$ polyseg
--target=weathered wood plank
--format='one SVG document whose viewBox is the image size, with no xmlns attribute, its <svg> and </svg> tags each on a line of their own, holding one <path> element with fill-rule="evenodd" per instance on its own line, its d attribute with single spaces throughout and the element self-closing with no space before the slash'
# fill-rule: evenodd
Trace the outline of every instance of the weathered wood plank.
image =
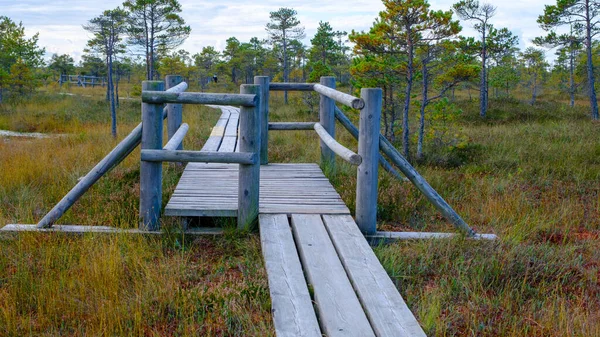
<svg viewBox="0 0 600 337">
<path fill-rule="evenodd" d="M 228 152 L 233 153 L 235 150 L 235 146 L 237 141 L 237 137 L 233 137 L 225 136 L 222 141 L 220 146 L 218 152 Z"/>
<path fill-rule="evenodd" d="M 271 298 L 273 319 L 276 333 L 278 337 L 314 336 L 320 337 L 321 333 L 300 262 L 295 246 L 287 216 L 282 214 L 272 215 L 259 215 L 259 222 L 262 251 L 268 276 L 269 288 Z"/>
<path fill-rule="evenodd" d="M 323 333 L 329 337 L 344 336 L 375 336 L 367 318 L 355 293 L 319 215 L 305 215 L 293 214 L 292 219 L 292 226 L 299 253 L 308 279 L 313 289 L 315 301 L 317 306 Z"/>
<path fill-rule="evenodd" d="M 351 216 L 345 215 L 339 216 L 323 215 L 325 225 L 339 257 L 366 313 L 373 329 L 378 337 L 401 337 L 426 336 L 416 319 L 404 301 L 393 283 L 368 244 Z"/>
<path fill-rule="evenodd" d="M 0 229 L 0 232 L 38 232 L 42 233 L 49 232 L 57 232 L 77 234 L 94 233 L 119 234 L 144 234 L 153 235 L 162 234 L 162 231 L 145 231 L 137 229 L 123 229 L 107 226 L 93 226 L 71 225 L 56 225 L 49 228 L 37 228 L 36 225 L 20 224 L 9 224 Z M 183 233 L 187 235 L 220 235 L 224 232 L 222 228 L 202 227 L 186 229 Z"/>
<path fill-rule="evenodd" d="M 261 123 L 261 146 L 260 153 L 261 165 L 265 165 L 268 164 L 268 157 L 269 123 L 269 116 L 270 78 L 267 76 L 254 76 L 254 84 L 261 86 L 259 91 L 260 99 L 260 104 L 259 111 Z"/>
<path fill-rule="evenodd" d="M 450 239 L 462 235 L 455 233 L 446 233 L 424 232 L 381 232 L 379 231 L 372 235 L 367 235 L 366 238 L 371 244 L 388 243 L 403 240 L 413 240 L 436 239 Z M 475 240 L 496 240 L 499 238 L 494 234 L 476 234 L 473 236 L 467 238 Z"/>
</svg>

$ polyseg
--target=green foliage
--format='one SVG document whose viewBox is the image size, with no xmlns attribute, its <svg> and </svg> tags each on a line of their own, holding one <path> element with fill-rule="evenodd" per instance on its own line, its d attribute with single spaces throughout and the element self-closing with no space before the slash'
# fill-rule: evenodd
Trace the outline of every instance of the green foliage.
<svg viewBox="0 0 600 337">
<path fill-rule="evenodd" d="M 48 67 L 50 69 L 60 76 L 60 75 L 64 75 L 73 74 L 75 68 L 73 59 L 70 55 L 66 54 L 61 55 L 53 54 Z"/>
<path fill-rule="evenodd" d="M 345 58 L 345 48 L 341 42 L 341 39 L 348 34 L 342 31 L 334 31 L 329 23 L 321 21 L 315 35 L 311 41 L 312 46 L 309 52 L 309 59 L 311 70 L 309 77 L 310 82 L 318 82 L 321 76 L 329 76 L 334 75 L 333 68 L 343 62 Z"/>
<path fill-rule="evenodd" d="M 2 101 L 2 91 L 6 89 L 13 92 L 15 97 L 26 92 L 30 92 L 36 86 L 41 83 L 38 81 L 34 81 L 34 69 L 43 65 L 43 61 L 42 57 L 46 50 L 38 47 L 38 32 L 29 39 L 25 38 L 25 29 L 22 23 L 17 24 L 7 17 L 0 15 L 0 104 Z M 29 83 L 23 82 L 30 79 Z"/>
<path fill-rule="evenodd" d="M 128 11 L 129 24 L 128 29 L 129 39 L 129 43 L 138 47 L 145 52 L 147 67 L 147 79 L 151 80 L 155 78 L 155 63 L 157 60 L 159 52 L 165 53 L 181 45 L 187 38 L 190 34 L 191 30 L 190 26 L 185 25 L 185 21 L 179 14 L 182 10 L 180 3 L 176 0 L 128 0 L 123 3 L 124 8 Z"/>
</svg>

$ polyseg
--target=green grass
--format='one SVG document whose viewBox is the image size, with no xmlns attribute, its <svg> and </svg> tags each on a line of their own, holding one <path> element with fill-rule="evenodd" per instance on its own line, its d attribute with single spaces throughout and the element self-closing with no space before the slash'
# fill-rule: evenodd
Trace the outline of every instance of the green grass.
<svg viewBox="0 0 600 337">
<path fill-rule="evenodd" d="M 492 101 L 487 121 L 479 120 L 477 102 L 459 101 L 464 112 L 451 127 L 468 138 L 468 146 L 449 152 L 426 145 L 426 158 L 415 166 L 434 188 L 479 232 L 499 234 L 499 242 L 476 242 L 459 238 L 455 240 L 404 242 L 378 247 L 374 250 L 429 336 L 600 336 L 600 124 L 591 122 L 583 105 L 573 111 L 548 98 L 534 107 L 512 100 Z M 135 335 L 140 336 L 273 336 L 267 282 L 261 258 L 258 233 L 238 234 L 228 230 L 225 236 L 212 238 L 184 238 L 174 230 L 160 237 L 87 235 L 79 236 L 22 234 L 0 239 L 0 336 L 52 336 L 56 335 L 97 336 Z M 18 105 L 0 106 L 0 129 L 31 132 L 68 133 L 68 137 L 45 139 L 0 139 L 0 226 L 9 223 L 35 223 L 92 167 L 117 143 L 110 137 L 109 116 L 101 88 L 89 89 L 72 88 L 72 92 L 91 96 L 56 96 L 54 87 Z M 132 228 L 137 224 L 139 194 L 139 151 L 97 183 L 59 222 Z M 398 182 L 381 172 L 378 210 L 381 230 L 454 231 L 411 184 Z M 318 162 L 320 155 L 318 137 L 310 131 L 270 133 L 270 162 Z M 200 149 L 220 113 L 210 108 L 185 106 L 184 119 L 191 127 L 185 145 L 187 149 Z M 317 114 L 302 107 L 300 95 L 290 94 L 291 105 L 283 106 L 281 93 L 272 93 L 271 116 L 272 121 L 317 121 Z M 354 209 L 356 168 L 338 161 L 336 171 L 325 171 L 348 206 Z M 119 112 L 119 139 L 125 136 L 139 121 L 139 103 L 124 100 Z M 173 190 L 181 169 L 165 166 L 164 203 Z M 356 142 L 338 125 L 338 140 L 354 150 Z M 357 113 L 349 113 L 356 122 Z"/>
</svg>

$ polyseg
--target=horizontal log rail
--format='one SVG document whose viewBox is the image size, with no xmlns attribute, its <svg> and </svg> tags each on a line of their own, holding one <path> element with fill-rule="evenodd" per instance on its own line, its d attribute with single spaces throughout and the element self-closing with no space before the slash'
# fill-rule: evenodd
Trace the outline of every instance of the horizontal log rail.
<svg viewBox="0 0 600 337">
<path fill-rule="evenodd" d="M 314 128 L 315 122 L 271 122 L 269 123 L 268 124 L 268 129 L 271 130 L 283 131 L 296 130 L 314 130 Z"/>
<path fill-rule="evenodd" d="M 257 106 L 258 99 L 257 95 L 245 94 L 223 94 L 186 92 L 178 93 L 173 93 L 165 91 L 144 91 L 142 94 L 142 103 L 157 104 L 171 103 L 178 104 L 192 104 L 215 105 L 229 105 L 251 107 Z"/>
<path fill-rule="evenodd" d="M 142 135 L 142 123 L 139 123 L 119 144 L 77 183 L 37 224 L 37 228 L 49 228 L 69 210 L 78 199 L 87 191 L 103 176 L 122 161 L 140 144 Z M 183 82 L 169 90 L 166 92 L 175 93 L 186 91 L 188 87 L 187 83 Z M 163 119 L 167 118 L 167 109 L 163 108 Z"/>
<path fill-rule="evenodd" d="M 321 139 L 332 151 L 343 159 L 351 164 L 358 166 L 362 163 L 362 157 L 354 152 L 348 149 L 339 143 L 332 137 L 327 132 L 320 123 L 314 123 L 314 129 Z"/>
<path fill-rule="evenodd" d="M 428 183 L 416 170 L 393 146 L 385 137 L 379 134 L 379 148 L 400 170 L 411 182 L 436 208 L 451 223 L 458 229 L 470 237 L 472 237 L 477 234 L 440 195 Z M 347 130 L 352 133 L 356 127 L 351 123 L 349 119 L 341 110 L 336 109 L 336 117 Z"/>
<path fill-rule="evenodd" d="M 163 148 L 165 150 L 177 150 L 179 146 L 181 144 L 189 129 L 189 125 L 187 123 L 183 123 Z"/>
<path fill-rule="evenodd" d="M 352 136 L 354 138 L 357 140 L 359 139 L 359 131 L 337 106 L 335 108 L 335 115 L 336 119 L 341 123 Z M 408 182 L 409 180 L 403 176 L 387 161 L 383 155 L 379 155 L 379 162 L 382 168 L 385 170 L 397 179 L 404 182 Z"/>
<path fill-rule="evenodd" d="M 320 84 L 314 84 L 314 91 L 318 93 L 334 100 L 345 105 L 355 109 L 361 110 L 365 107 L 365 103 L 362 98 L 358 98 L 348 94 L 343 93 L 339 91 L 325 86 Z"/>
<path fill-rule="evenodd" d="M 270 83 L 269 86 L 269 90 L 274 91 L 313 91 L 314 89 L 314 83 Z"/>
<path fill-rule="evenodd" d="M 225 163 L 238 164 L 253 165 L 257 163 L 257 154 L 248 152 L 207 152 L 179 150 L 153 150 L 145 149 L 141 151 L 141 160 L 151 162 L 193 162 L 216 163 Z"/>
</svg>

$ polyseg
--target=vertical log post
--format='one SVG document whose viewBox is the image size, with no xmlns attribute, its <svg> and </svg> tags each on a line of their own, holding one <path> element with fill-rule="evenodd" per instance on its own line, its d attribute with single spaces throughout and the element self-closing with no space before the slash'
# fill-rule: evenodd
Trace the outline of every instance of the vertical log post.
<svg viewBox="0 0 600 337">
<path fill-rule="evenodd" d="M 323 95 L 320 95 L 320 123 L 327 132 L 335 139 L 335 101 Z M 321 164 L 333 172 L 335 169 L 335 154 L 321 139 L 320 143 L 321 153 Z M 332 88 L 336 87 L 335 77 L 328 76 L 320 78 L 320 84 Z"/>
<path fill-rule="evenodd" d="M 358 153 L 362 158 L 362 162 L 357 171 L 356 212 L 356 221 L 361 231 L 368 235 L 376 234 L 378 183 L 379 138 L 380 130 L 380 121 L 382 105 L 382 89 L 377 89 L 365 88 L 361 90 L 361 97 L 365 102 L 365 107 L 360 111 L 359 134 Z"/>
<path fill-rule="evenodd" d="M 140 222 L 139 226 L 141 230 L 145 230 L 154 231 L 159 229 L 159 222 L 162 203 L 162 162 L 151 162 L 141 161 L 140 174 Z M 141 149 L 162 149 L 163 119 L 163 104 L 154 104 L 142 103 L 142 130 Z M 164 91 L 164 83 L 161 81 L 144 81 L 142 85 L 142 91 Z"/>
<path fill-rule="evenodd" d="M 167 104 L 167 117 L 168 139 L 170 140 L 177 130 L 178 130 L 182 123 L 182 104 Z M 168 75 L 165 77 L 166 89 L 167 90 L 177 85 L 183 81 L 182 76 L 176 75 Z M 183 143 L 176 149 L 179 150 L 183 150 Z"/>
<path fill-rule="evenodd" d="M 240 148 L 239 152 L 250 152 L 256 154 L 256 162 L 251 165 L 239 164 L 239 171 L 238 210 L 238 229 L 250 229 L 257 219 L 259 210 L 260 161 L 261 139 L 261 116 L 260 85 L 241 85 L 240 94 L 255 94 L 256 107 L 247 107 L 241 106 L 240 111 L 239 128 Z"/>
<path fill-rule="evenodd" d="M 269 117 L 269 101 L 270 91 L 269 87 L 270 83 L 270 78 L 267 76 L 254 76 L 254 85 L 260 85 L 260 112 L 259 110 L 261 121 L 261 133 L 260 162 L 261 165 L 268 165 L 268 135 L 269 127 L 268 129 Z"/>
</svg>

